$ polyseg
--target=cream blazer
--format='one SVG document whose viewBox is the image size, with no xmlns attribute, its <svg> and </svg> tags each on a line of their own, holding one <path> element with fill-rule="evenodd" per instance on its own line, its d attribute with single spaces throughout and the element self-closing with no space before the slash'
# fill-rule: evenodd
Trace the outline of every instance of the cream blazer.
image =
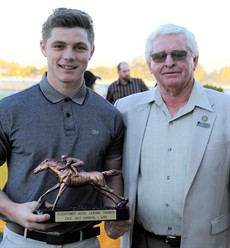
<svg viewBox="0 0 230 248">
<path fill-rule="evenodd" d="M 181 248 L 229 248 L 230 230 L 230 143 L 230 96 L 226 94 L 204 88 L 197 83 L 193 86 L 198 88 L 199 96 L 209 106 L 208 110 L 196 107 L 193 112 L 192 142 L 187 175 L 185 189 L 185 196 L 182 223 L 182 235 Z M 117 101 L 115 105 L 122 114 L 126 128 L 124 145 L 123 164 L 124 188 L 124 193 L 129 199 L 130 217 L 134 221 L 136 202 L 137 184 L 140 158 L 140 154 L 144 132 L 149 114 L 151 104 L 154 104 L 154 93 L 156 88 L 148 91 L 128 96 Z M 131 248 L 133 226 L 129 230 L 121 239 L 121 248 Z"/>
</svg>

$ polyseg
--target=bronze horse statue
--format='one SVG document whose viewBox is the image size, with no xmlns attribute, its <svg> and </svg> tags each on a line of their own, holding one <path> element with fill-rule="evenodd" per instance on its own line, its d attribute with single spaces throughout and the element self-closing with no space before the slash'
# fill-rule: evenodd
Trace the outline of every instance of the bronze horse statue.
<svg viewBox="0 0 230 248">
<path fill-rule="evenodd" d="M 68 157 L 62 154 L 61 163 L 54 159 L 46 159 L 33 170 L 35 174 L 42 171 L 47 170 L 51 172 L 58 179 L 58 183 L 49 189 L 42 195 L 40 197 L 37 201 L 41 202 L 44 196 L 53 191 L 59 188 L 59 191 L 56 198 L 54 203 L 52 209 L 54 209 L 60 197 L 65 190 L 68 186 L 78 186 L 86 184 L 90 184 L 97 190 L 104 195 L 113 201 L 116 205 L 116 207 L 124 207 L 128 202 L 128 198 L 120 196 L 107 186 L 105 179 L 105 177 L 110 176 L 115 176 L 120 175 L 121 171 L 114 169 L 102 172 L 96 171 L 87 172 L 82 169 L 84 164 L 81 160 L 74 158 Z M 120 201 L 116 200 L 119 199 Z"/>
</svg>

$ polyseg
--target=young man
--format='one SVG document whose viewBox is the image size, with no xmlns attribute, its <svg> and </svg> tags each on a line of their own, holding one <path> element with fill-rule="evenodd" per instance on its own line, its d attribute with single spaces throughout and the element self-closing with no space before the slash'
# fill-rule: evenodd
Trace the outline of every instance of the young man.
<svg viewBox="0 0 230 248">
<path fill-rule="evenodd" d="M 122 62 L 118 64 L 117 69 L 119 77 L 117 81 L 114 82 L 108 87 L 106 99 L 111 103 L 113 104 L 119 99 L 132 94 L 149 90 L 149 89 L 145 84 L 142 79 L 138 78 L 131 78 L 130 75 L 130 66 L 127 62 Z"/>
<path fill-rule="evenodd" d="M 230 208 L 229 180 L 230 174 L 230 97 L 226 94 L 204 88 L 195 81 L 194 72 L 198 64 L 199 51 L 195 37 L 190 31 L 183 27 L 171 24 L 167 24 L 160 27 L 151 34 L 146 42 L 146 58 L 149 69 L 156 79 L 158 84 L 153 90 L 133 95 L 117 101 L 116 106 L 121 112 L 127 129 L 125 137 L 123 160 L 125 188 L 125 194 L 130 200 L 130 214 L 135 223 L 128 233 L 122 239 L 121 248 L 167 248 L 171 247 L 192 248 L 229 248 Z"/>
<path fill-rule="evenodd" d="M 56 184 L 56 178 L 48 172 L 42 172 L 37 175 L 33 174 L 33 169 L 44 160 L 48 158 L 60 159 L 63 154 L 80 159 L 84 162 L 84 168 L 88 171 L 98 171 L 114 169 L 121 169 L 121 160 L 124 126 L 119 112 L 100 96 L 86 87 L 83 76 L 94 51 L 94 38 L 93 21 L 87 13 L 74 9 L 59 8 L 54 11 L 43 24 L 42 31 L 41 51 L 47 59 L 48 70 L 44 75 L 40 83 L 17 94 L 7 97 L 0 101 L 0 165 L 7 161 L 8 169 L 8 180 L 4 188 L 0 193 L 0 211 L 1 217 L 6 223 L 3 240 L 0 247 L 15 248 L 32 248 L 51 247 L 50 245 L 61 245 L 68 248 L 99 247 L 99 243 L 96 237 L 99 233 L 92 222 L 50 223 L 43 223 L 50 218 L 49 214 L 35 215 L 34 211 L 38 203 L 38 198 L 52 185 Z M 58 207 L 66 209 L 81 204 L 86 204 L 92 206 L 102 205 L 102 195 L 94 190 L 91 186 L 87 185 L 83 187 L 67 188 L 58 203 Z M 124 221 L 107 221 L 105 226 L 108 236 L 115 239 L 124 234 L 129 223 Z M 107 184 L 119 194 L 123 193 L 122 176 L 108 178 Z M 57 192 L 53 191 L 49 196 L 47 205 L 54 202 Z M 112 204 L 106 197 L 103 205 Z"/>
</svg>

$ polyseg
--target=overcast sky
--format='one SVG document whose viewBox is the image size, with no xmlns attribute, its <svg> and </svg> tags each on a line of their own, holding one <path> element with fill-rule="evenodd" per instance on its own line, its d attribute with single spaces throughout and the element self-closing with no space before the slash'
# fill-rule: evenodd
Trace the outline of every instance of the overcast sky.
<svg viewBox="0 0 230 248">
<path fill-rule="evenodd" d="M 93 57 L 90 62 L 89 66 L 93 67 L 98 65 L 115 66 L 121 61 L 130 61 L 134 58 L 144 55 L 144 47 L 146 38 L 154 29 L 163 24 L 168 23 L 173 23 L 185 26 L 191 30 L 196 36 L 200 50 L 200 63 L 208 72 L 219 69 L 224 66 L 230 66 L 230 16 L 229 12 L 230 8 L 230 0 L 39 0 L 0 0 L 0 30 L 1 34 L 0 43 L 0 58 L 9 62 L 14 61 L 23 65 L 33 65 L 40 67 L 46 65 L 46 60 L 41 53 L 39 44 L 41 37 L 41 26 L 48 16 L 52 13 L 52 9 L 60 7 L 67 7 L 80 9 L 85 11 L 93 17 L 96 35 L 95 40 L 96 49 Z"/>
</svg>

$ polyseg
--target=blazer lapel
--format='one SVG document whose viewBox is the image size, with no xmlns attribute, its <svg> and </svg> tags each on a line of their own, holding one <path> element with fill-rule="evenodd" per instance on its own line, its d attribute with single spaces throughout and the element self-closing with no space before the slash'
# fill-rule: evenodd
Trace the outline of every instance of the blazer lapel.
<svg viewBox="0 0 230 248">
<path fill-rule="evenodd" d="M 188 167 L 187 178 L 185 188 L 185 198 L 193 182 L 201 163 L 211 132 L 216 118 L 216 114 L 206 110 L 199 108 L 194 109 L 193 120 L 192 139 L 191 152 L 189 160 Z"/>
<path fill-rule="evenodd" d="M 140 156 L 143 139 L 151 107 L 151 103 L 149 102 L 145 102 L 147 103 L 140 104 L 136 106 L 135 112 L 131 118 L 130 118 L 128 127 L 127 132 L 127 138 L 129 138 L 128 143 L 127 141 L 130 157 L 133 161 L 133 170 L 129 171 L 130 175 L 132 174 L 131 179 L 132 180 L 136 181 L 139 169 Z"/>
</svg>

